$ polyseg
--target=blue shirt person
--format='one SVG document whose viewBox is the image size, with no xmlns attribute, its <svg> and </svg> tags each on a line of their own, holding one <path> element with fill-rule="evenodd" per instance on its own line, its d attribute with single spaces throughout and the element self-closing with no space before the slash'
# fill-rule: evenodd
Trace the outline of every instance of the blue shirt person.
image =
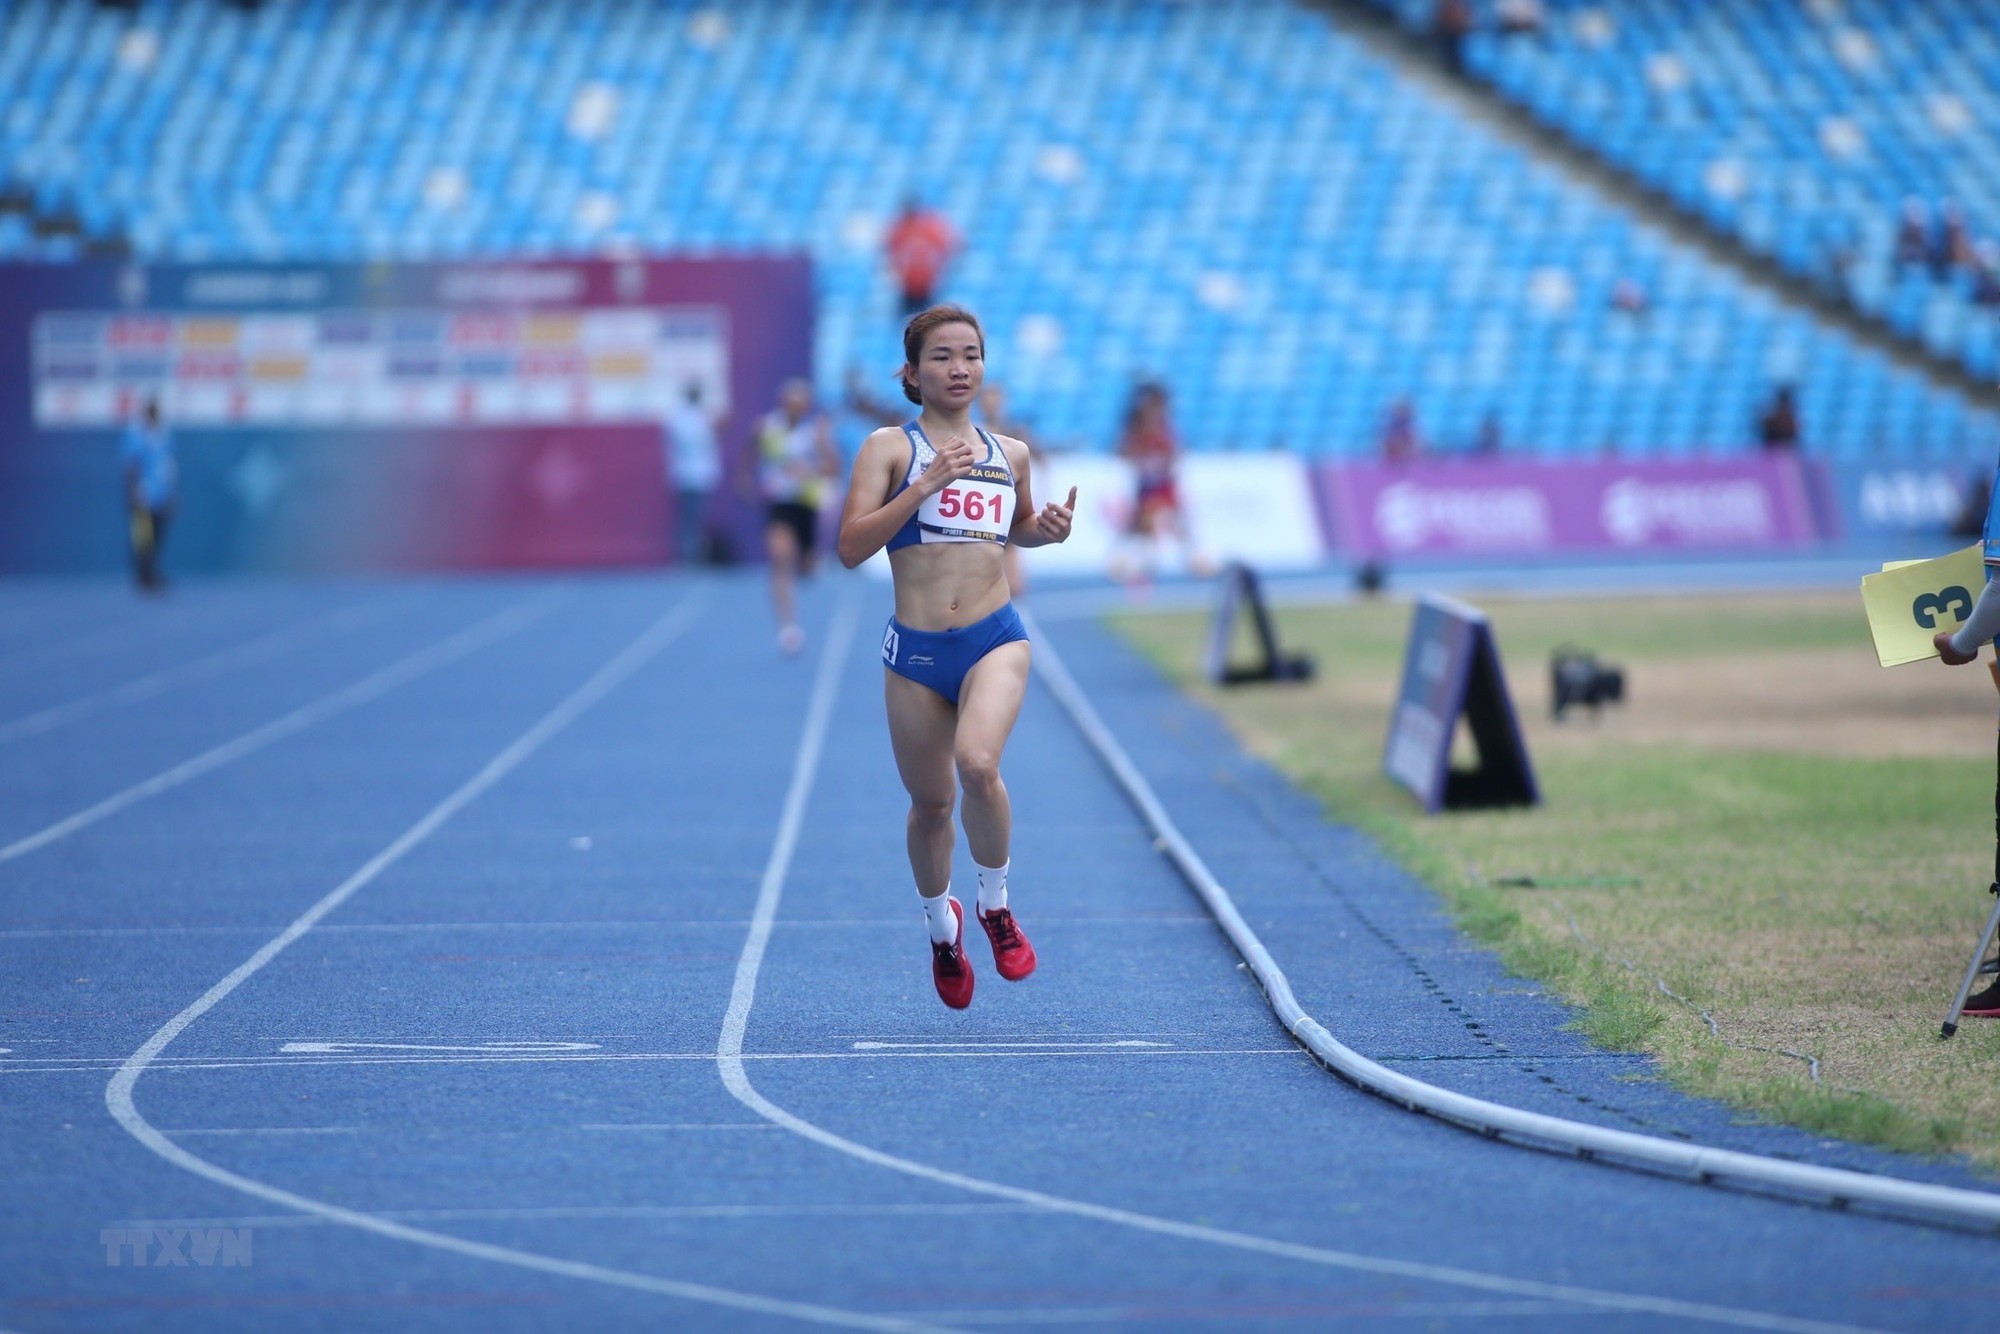
<svg viewBox="0 0 2000 1334">
<path fill-rule="evenodd" d="M 719 436 L 726 416 L 703 403 L 701 382 L 691 379 L 684 387 L 682 400 L 663 413 L 668 472 L 677 502 L 677 532 L 680 561 L 692 564 L 704 558 L 716 533 L 713 500 L 724 475 Z"/>
<path fill-rule="evenodd" d="M 164 533 L 176 506 L 178 490 L 178 469 L 171 431 L 163 424 L 157 399 L 147 401 L 140 419 L 127 426 L 118 457 L 125 486 L 135 580 L 141 589 L 156 590 L 163 585 L 158 561 Z"/>
</svg>

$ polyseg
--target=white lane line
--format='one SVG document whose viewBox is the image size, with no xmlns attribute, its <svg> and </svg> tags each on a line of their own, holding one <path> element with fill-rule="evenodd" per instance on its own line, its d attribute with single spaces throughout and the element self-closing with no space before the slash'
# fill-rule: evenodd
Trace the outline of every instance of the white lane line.
<svg viewBox="0 0 2000 1334">
<path fill-rule="evenodd" d="M 253 1197 L 388 1238 L 540 1272 L 730 1308 L 853 1328 L 899 1331 L 935 1328 L 918 1322 L 876 1316 L 679 1281 L 460 1238 L 311 1198 L 232 1172 L 177 1145 L 141 1115 L 133 1097 L 137 1081 L 179 1035 L 333 911 L 505 777 L 690 627 L 704 598 L 693 593 L 651 625 L 566 698 L 356 872 L 160 1028 L 122 1064 L 105 1089 L 105 1105 L 115 1121 L 149 1151 L 185 1171 Z"/>
<path fill-rule="evenodd" d="M 275 631 L 250 641 L 139 677 L 122 685 L 35 711 L 0 724 L 0 744 L 39 734 L 109 708 L 124 707 L 158 697 L 170 691 L 276 658 L 319 637 L 344 633 L 381 616 L 396 598 L 384 596 L 330 615 L 317 615 L 305 622 Z"/>
<path fill-rule="evenodd" d="M 750 919 L 667 919 L 358 923 L 324 924 L 319 933 L 404 933 L 523 930 L 534 931 L 666 929 L 744 931 Z M 0 940 L 179 935 L 265 935 L 283 927 L 280 923 L 252 925 L 200 925 L 166 924 L 138 926 L 62 927 L 0 929 Z M 1038 924 L 1114 929 L 1125 932 L 1139 926 L 1160 925 L 1213 927 L 1213 919 L 1204 915 L 1135 915 L 1126 918 L 1061 916 L 1037 913 Z M 905 918 L 825 919 L 793 919 L 777 924 L 777 929 L 822 931 L 829 928 L 863 928 L 908 932 Z"/>
<path fill-rule="evenodd" d="M 1278 1295 L 1267 1299 L 1219 1298 L 1205 1303 L 1136 1297 L 1124 1306 L 1047 1308 L 984 1308 L 913 1312 L 914 1316 L 963 1326 L 1006 1325 L 1142 1323 L 1149 1326 L 1175 1321 L 1247 1323 L 1282 1321 L 1290 1323 L 1401 1319 L 1485 1319 L 1536 1316 L 1602 1316 L 1602 1310 L 1572 1304 L 1535 1301 L 1487 1302 L 1408 1302 L 1389 1297 L 1372 1301 L 1367 1297 Z"/>
<path fill-rule="evenodd" d="M 708 1131 L 727 1132 L 769 1132 L 777 1128 L 760 1121 L 748 1123 L 609 1123 L 585 1124 L 577 1127 L 585 1131 L 608 1132 L 676 1132 L 687 1131 L 704 1132 Z"/>
<path fill-rule="evenodd" d="M 471 1044 L 453 1044 L 375 1041 L 289 1041 L 279 1047 L 279 1054 L 339 1054 L 383 1050 L 448 1053 L 474 1053 L 498 1055 L 534 1055 L 581 1052 L 598 1049 L 599 1044 L 592 1042 L 557 1041 L 499 1041 Z"/>
<path fill-rule="evenodd" d="M 54 643 L 28 643 L 0 654 L 0 665 L 10 669 L 22 659 L 40 658 L 46 661 L 22 670 L 39 670 L 49 659 L 59 659 L 74 653 L 88 653 L 108 644 L 114 644 L 140 633 L 157 629 L 166 617 L 149 615 L 156 608 L 128 606 L 112 610 L 123 618 Z M 171 624 L 174 632 L 187 632 L 217 618 L 229 609 L 225 602 L 214 601 L 196 608 L 179 607 Z"/>
<path fill-rule="evenodd" d="M 537 594 L 334 692 L 108 797 L 39 831 L 0 848 L 0 864 L 29 854 L 129 807 L 178 786 L 379 697 L 400 686 L 519 631 L 546 613 L 556 600 L 549 594 Z"/>
<path fill-rule="evenodd" d="M 179 1128 L 161 1131 L 163 1135 L 178 1136 L 299 1135 L 310 1134 L 353 1134 L 364 1133 L 361 1127 L 328 1126 L 324 1127 L 244 1127 L 222 1128 Z"/>
<path fill-rule="evenodd" d="M 161 1057 L 149 1068 L 163 1074 L 197 1071 L 379 1065 L 501 1064 L 535 1065 L 585 1063 L 714 1061 L 713 1051 L 563 1054 L 522 1056 L 488 1055 L 298 1057 L 264 1056 L 236 1057 Z M 827 1061 L 920 1060 L 1001 1060 L 1164 1059 L 1240 1057 L 1246 1056 L 1312 1058 L 1296 1045 L 1279 1047 L 1112 1050 L 1108 1049 L 895 1051 L 851 1051 L 744 1053 L 743 1061 L 771 1063 Z M 124 1062 L 116 1058 L 29 1057 L 0 1061 L 0 1074 L 84 1073 L 118 1069 Z"/>
<path fill-rule="evenodd" d="M 406 1222 L 588 1220 L 762 1219 L 798 1217 L 998 1216 L 1041 1213 L 1039 1209 L 1016 1205 L 979 1202 L 918 1203 L 641 1205 L 410 1209 L 378 1211 L 377 1216 Z M 294 1213 L 210 1218 L 117 1220 L 112 1226 L 207 1227 L 318 1227 L 332 1225 L 334 1221 L 317 1214 Z"/>
<path fill-rule="evenodd" d="M 1588 1288 L 1287 1242 L 1100 1205 L 982 1179 L 902 1158 L 839 1136 L 771 1102 L 755 1089 L 748 1077 L 743 1042 L 762 964 L 811 793 L 854 628 L 852 609 L 845 599 L 824 647 L 793 772 L 739 962 L 714 1056 L 723 1084 L 738 1101 L 761 1116 L 803 1138 L 844 1155 L 898 1173 L 998 1199 L 1165 1236 L 1335 1268 L 1449 1285 L 1533 1300 L 1585 1304 L 1598 1309 L 1709 1322 L 1737 1327 L 1821 1334 L 1858 1328 L 1692 1301 Z"/>
<path fill-rule="evenodd" d="M 914 1049 L 962 1050 L 1004 1049 L 1129 1049 L 1170 1048 L 1172 1044 L 1142 1040 L 1092 1041 L 977 1041 L 949 1042 L 896 1042 L 865 1040 L 852 1042 L 852 1050 L 871 1051 Z"/>
</svg>

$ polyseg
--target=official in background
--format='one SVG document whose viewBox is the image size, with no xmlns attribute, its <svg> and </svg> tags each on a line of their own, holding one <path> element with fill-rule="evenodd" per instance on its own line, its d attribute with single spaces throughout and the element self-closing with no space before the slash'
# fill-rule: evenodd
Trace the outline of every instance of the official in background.
<svg viewBox="0 0 2000 1334">
<path fill-rule="evenodd" d="M 1949 666 L 1967 665 L 1977 660 L 1980 647 L 2000 636 L 2000 504 L 1995 504 L 1996 497 L 2000 497 L 2000 478 L 1988 492 L 1988 506 L 1983 532 L 1983 553 L 1988 580 L 1969 615 L 1955 630 L 1939 631 L 1932 639 L 1942 661 Z M 1969 996 L 1961 1013 L 1965 1016 L 2000 1018 L 2000 980 Z"/>
<path fill-rule="evenodd" d="M 140 418 L 127 426 L 120 449 L 120 462 L 128 510 L 128 527 L 136 586 L 151 593 L 165 588 L 159 560 L 164 537 L 178 504 L 178 471 L 171 431 L 163 424 L 157 397 L 147 400 Z"/>
<path fill-rule="evenodd" d="M 926 207 L 914 196 L 906 199 L 885 240 L 889 262 L 897 278 L 903 315 L 910 318 L 932 306 L 945 271 L 959 246 L 957 235 L 942 214 Z"/>
<path fill-rule="evenodd" d="M 684 388 L 682 400 L 668 409 L 662 418 L 667 438 L 669 473 L 675 493 L 679 562 L 688 566 L 710 560 L 720 563 L 721 555 L 712 503 L 723 476 L 719 437 L 727 415 L 704 404 L 701 383 L 691 379 Z"/>
<path fill-rule="evenodd" d="M 1766 452 L 1796 451 L 1799 447 L 1801 430 L 1794 387 L 1788 384 L 1778 386 L 1766 410 L 1760 415 L 1757 425 L 1759 443 Z"/>
</svg>

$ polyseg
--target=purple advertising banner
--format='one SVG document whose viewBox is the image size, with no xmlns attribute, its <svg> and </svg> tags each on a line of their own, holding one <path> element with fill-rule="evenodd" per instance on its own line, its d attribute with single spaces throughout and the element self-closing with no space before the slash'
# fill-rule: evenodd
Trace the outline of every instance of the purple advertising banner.
<svg viewBox="0 0 2000 1334">
<path fill-rule="evenodd" d="M 1318 481 L 1337 546 L 1351 554 L 1374 557 L 1434 554 L 1526 555 L 1572 551 L 1736 551 L 1801 545 L 1819 537 L 1803 471 L 1796 457 L 1782 456 L 1709 461 L 1641 462 L 1455 462 L 1329 465 L 1320 469 Z"/>
</svg>

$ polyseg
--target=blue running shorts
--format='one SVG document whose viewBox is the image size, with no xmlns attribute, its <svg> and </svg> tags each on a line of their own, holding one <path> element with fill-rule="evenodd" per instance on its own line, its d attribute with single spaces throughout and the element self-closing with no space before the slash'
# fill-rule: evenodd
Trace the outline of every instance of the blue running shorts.
<svg viewBox="0 0 2000 1334">
<path fill-rule="evenodd" d="M 929 688 L 955 705 L 966 674 L 980 659 L 1004 644 L 1029 639 L 1018 613 L 1010 602 L 972 625 L 940 632 L 925 632 L 904 627 L 892 617 L 886 626 L 881 655 L 890 671 Z"/>
</svg>

